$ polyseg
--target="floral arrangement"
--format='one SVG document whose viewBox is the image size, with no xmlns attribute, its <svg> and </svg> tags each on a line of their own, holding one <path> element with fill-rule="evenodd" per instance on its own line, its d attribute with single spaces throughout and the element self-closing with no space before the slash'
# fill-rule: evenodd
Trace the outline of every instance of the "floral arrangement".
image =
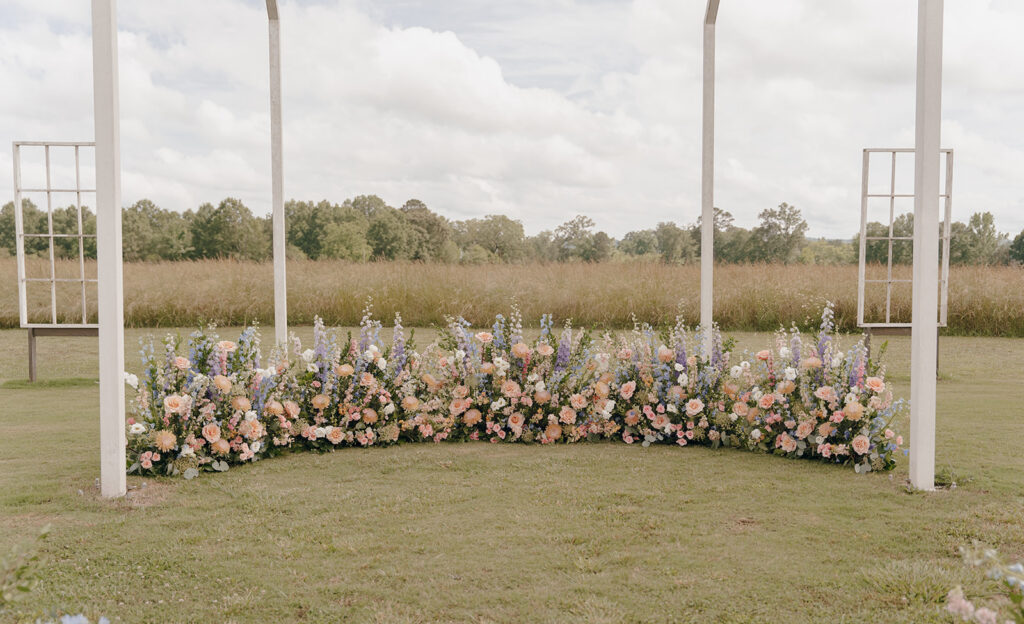
<svg viewBox="0 0 1024 624">
<path fill-rule="evenodd" d="M 1010 618 L 1000 618 L 998 610 L 987 607 L 977 607 L 965 597 L 962 588 L 958 586 L 948 593 L 946 608 L 958 621 L 980 624 L 999 624 L 1001 619 L 1005 624 L 1024 624 L 1024 563 L 1007 564 L 994 549 L 982 547 L 976 544 L 972 547 L 961 547 L 960 552 L 964 562 L 971 566 L 985 568 L 988 577 L 1001 583 L 1008 601 Z"/>
<path fill-rule="evenodd" d="M 863 340 L 843 352 L 836 337 L 831 306 L 825 307 L 819 334 L 809 343 L 796 329 L 778 333 L 773 346 L 736 363 L 731 345 L 713 328 L 710 353 L 704 353 L 702 332 L 691 333 L 681 321 L 659 333 L 644 323 L 623 335 L 578 330 L 568 323 L 557 333 L 550 315 L 541 319 L 539 337 L 527 340 L 517 308 L 507 318 L 499 314 L 490 330 L 473 332 L 465 319 L 451 319 L 437 341 L 418 351 L 398 316 L 389 342 L 368 306 L 358 335 L 342 340 L 317 318 L 312 347 L 304 350 L 297 338 L 263 358 L 257 328 L 247 328 L 237 341 L 220 340 L 212 328 L 193 333 L 186 340 L 173 336 L 143 345 L 141 378 L 126 373 L 127 382 L 137 390 L 127 435 L 130 473 L 197 476 L 200 471 L 225 471 L 231 466 L 297 450 L 328 451 L 347 446 L 375 446 L 407 441 L 476 441 L 553 444 L 608 439 L 645 446 L 656 444 L 724 446 L 853 466 L 859 472 L 892 469 L 903 441 L 890 426 L 903 404 L 894 401 L 881 366 L 869 360 Z"/>
</svg>

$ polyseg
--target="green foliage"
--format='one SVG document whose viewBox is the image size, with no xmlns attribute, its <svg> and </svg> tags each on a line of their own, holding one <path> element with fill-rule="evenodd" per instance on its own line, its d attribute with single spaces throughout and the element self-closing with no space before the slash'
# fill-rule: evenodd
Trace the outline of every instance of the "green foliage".
<svg viewBox="0 0 1024 624">
<path fill-rule="evenodd" d="M 21 596 L 29 592 L 37 585 L 38 581 L 36 577 L 39 557 L 37 548 L 39 543 L 46 539 L 50 530 L 50 525 L 46 525 L 39 533 L 35 544 L 30 548 L 16 546 L 5 556 L 0 561 L 0 611 L 11 605 Z"/>
</svg>

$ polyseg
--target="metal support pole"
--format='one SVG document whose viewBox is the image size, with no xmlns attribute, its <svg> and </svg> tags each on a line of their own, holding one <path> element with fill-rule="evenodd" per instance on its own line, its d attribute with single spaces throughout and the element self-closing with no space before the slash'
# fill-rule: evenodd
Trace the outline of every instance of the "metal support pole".
<svg viewBox="0 0 1024 624">
<path fill-rule="evenodd" d="M 28 330 L 28 368 L 29 382 L 33 383 L 36 381 L 37 369 L 36 340 L 35 329 L 30 327 Z"/>
<path fill-rule="evenodd" d="M 281 108 L 280 26 L 276 0 L 266 0 L 269 23 L 270 98 L 272 189 L 272 216 L 275 312 L 275 338 L 278 345 L 284 344 L 287 339 L 287 308 L 285 219 L 283 199 L 282 113 Z"/>
<path fill-rule="evenodd" d="M 715 93 L 715 28 L 720 0 L 708 0 L 703 29 L 703 102 L 701 200 L 701 276 L 700 280 L 701 324 L 704 334 L 703 349 L 705 357 L 710 358 L 712 341 L 711 330 L 713 322 L 714 222 L 714 140 L 715 122 L 714 115 Z"/>
<path fill-rule="evenodd" d="M 126 442 L 125 425 L 123 300 L 119 114 L 116 0 L 92 0 L 93 77 L 94 87 L 96 198 L 99 341 L 101 492 L 103 497 L 118 497 L 126 494 Z"/>
<path fill-rule="evenodd" d="M 914 212 L 911 382 L 910 479 L 913 487 L 923 490 L 934 490 L 937 350 L 939 241 L 936 235 L 939 225 L 941 102 L 943 21 L 943 0 L 919 0 L 918 17 L 917 96 L 915 155 L 915 207 Z"/>
</svg>

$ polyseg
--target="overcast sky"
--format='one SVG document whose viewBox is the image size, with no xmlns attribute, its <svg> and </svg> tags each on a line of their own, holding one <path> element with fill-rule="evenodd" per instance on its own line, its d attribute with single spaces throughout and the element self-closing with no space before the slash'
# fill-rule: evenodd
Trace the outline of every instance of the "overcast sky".
<svg viewBox="0 0 1024 624">
<path fill-rule="evenodd" d="M 339 201 L 360 194 L 378 194 L 395 207 L 414 197 L 453 220 L 503 212 L 521 220 L 531 234 L 584 212 L 615 237 L 668 220 L 692 224 L 699 213 L 701 23 L 705 0 L 281 0 L 286 198 Z M 917 2 L 913 0 L 723 0 L 718 25 L 718 141 L 716 203 L 750 227 L 761 210 L 786 201 L 802 209 L 813 235 L 848 238 L 858 230 L 863 147 L 913 147 Z M 145 198 L 179 211 L 235 195 L 260 215 L 269 212 L 269 120 L 266 11 L 263 0 L 122 0 L 119 5 L 123 202 Z M 964 220 L 974 211 L 991 210 L 1001 230 L 1018 233 L 1024 225 L 1024 2 L 1017 0 L 946 0 L 943 145 L 955 149 L 954 218 Z M 0 4 L 0 141 L 93 139 L 89 3 L 84 0 L 3 0 Z M 12 198 L 11 152 L 0 149 L 0 200 Z M 901 184 L 912 185 L 909 168 L 901 166 Z"/>
</svg>

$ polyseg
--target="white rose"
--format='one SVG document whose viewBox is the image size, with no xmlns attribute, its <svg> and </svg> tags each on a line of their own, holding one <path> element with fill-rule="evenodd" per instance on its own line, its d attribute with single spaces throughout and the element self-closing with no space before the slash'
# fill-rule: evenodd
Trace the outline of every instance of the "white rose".
<svg viewBox="0 0 1024 624">
<path fill-rule="evenodd" d="M 750 436 L 754 441 L 758 440 L 763 436 L 762 432 L 758 429 L 753 429 L 755 430 L 751 431 Z"/>
<path fill-rule="evenodd" d="M 321 427 L 317 427 L 315 430 L 315 434 L 317 438 L 323 438 L 327 435 L 327 431 L 325 428 Z"/>
<path fill-rule="evenodd" d="M 604 413 L 609 414 L 614 410 L 615 406 L 615 401 L 609 400 L 605 402 Z"/>
<path fill-rule="evenodd" d="M 253 410 L 248 410 L 250 411 L 245 412 L 244 419 L 250 422 L 257 420 L 258 416 L 257 412 Z"/>
<path fill-rule="evenodd" d="M 825 440 L 824 436 L 815 436 L 815 443 L 819 445 L 823 443 Z"/>
<path fill-rule="evenodd" d="M 790 349 L 786 347 L 781 347 L 779 350 L 779 358 L 783 360 L 789 359 L 791 357 L 792 353 Z"/>
<path fill-rule="evenodd" d="M 740 365 L 735 365 L 731 367 L 730 372 L 731 377 L 735 378 L 739 378 L 743 373 L 743 369 Z"/>
<path fill-rule="evenodd" d="M 678 377 L 676 382 L 680 385 L 684 386 L 688 384 L 688 377 L 685 373 L 681 373 Z"/>
<path fill-rule="evenodd" d="M 675 363 L 674 368 L 677 372 L 681 372 L 684 370 L 684 366 L 680 363 L 679 362 Z"/>
<path fill-rule="evenodd" d="M 729 416 L 731 421 L 734 422 L 738 419 L 738 415 L 734 412 L 729 412 Z"/>
<path fill-rule="evenodd" d="M 395 410 L 395 406 L 393 403 L 389 403 L 389 404 L 385 406 L 383 410 L 382 410 L 384 414 L 388 415 L 392 414 Z"/>
<path fill-rule="evenodd" d="M 258 440 L 250 444 L 250 450 L 255 453 L 257 453 L 261 450 L 262 446 L 262 441 Z"/>
<path fill-rule="evenodd" d="M 194 449 L 188 444 L 183 444 L 179 457 L 190 457 L 195 455 Z"/>
<path fill-rule="evenodd" d="M 740 363 L 740 367 L 744 370 L 749 370 L 750 366 L 749 362 L 744 360 Z"/>
<path fill-rule="evenodd" d="M 387 362 L 385 358 L 382 357 L 377 360 L 377 365 L 380 370 L 385 370 L 387 365 Z"/>
<path fill-rule="evenodd" d="M 140 434 L 145 432 L 146 428 L 144 424 L 140 423 L 133 423 L 130 427 L 130 433 L 135 434 Z"/>
<path fill-rule="evenodd" d="M 535 373 L 530 373 L 527 378 L 528 383 L 533 383 L 537 381 L 539 376 Z"/>
<path fill-rule="evenodd" d="M 784 372 L 784 380 L 792 381 L 796 379 L 797 373 L 796 369 L 792 367 L 787 367 Z"/>
<path fill-rule="evenodd" d="M 138 390 L 138 379 L 137 375 L 130 373 L 126 371 L 124 374 L 124 380 L 127 385 L 134 389 Z"/>
<path fill-rule="evenodd" d="M 456 350 L 454 353 L 454 358 L 459 361 L 463 360 L 466 356 L 466 352 L 462 350 Z"/>
<path fill-rule="evenodd" d="M 673 413 L 678 413 L 678 409 L 675 404 L 671 403 L 669 403 L 666 407 L 666 411 Z"/>
<path fill-rule="evenodd" d="M 542 379 L 536 383 L 535 387 L 537 391 L 542 391 L 546 388 L 545 383 Z"/>
<path fill-rule="evenodd" d="M 312 349 L 307 349 L 300 355 L 305 362 L 309 363 L 314 361 L 316 357 L 316 352 Z"/>
</svg>

